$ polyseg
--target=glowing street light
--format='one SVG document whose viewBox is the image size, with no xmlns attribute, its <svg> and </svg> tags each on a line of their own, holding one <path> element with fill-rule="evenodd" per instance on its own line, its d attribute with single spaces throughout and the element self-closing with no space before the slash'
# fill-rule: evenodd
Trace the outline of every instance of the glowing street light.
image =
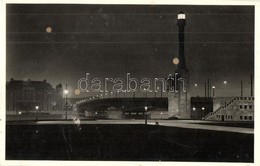
<svg viewBox="0 0 260 166">
<path fill-rule="evenodd" d="M 66 89 L 64 90 L 65 98 L 65 107 L 66 115 L 65 119 L 67 120 L 67 113 L 68 109 L 67 106 L 68 108 L 67 96 L 69 92 L 67 89 L 67 83 L 66 85 Z"/>
<path fill-rule="evenodd" d="M 144 107 L 145 111 L 145 126 L 147 123 L 147 113 L 148 107 L 146 106 Z"/>
<path fill-rule="evenodd" d="M 193 85 L 196 87 L 199 85 L 196 83 Z"/>
<path fill-rule="evenodd" d="M 212 85 L 213 93 L 213 97 L 215 97 L 215 88 L 217 87 L 213 86 Z"/>
<path fill-rule="evenodd" d="M 204 113 L 205 108 L 203 106 L 202 108 L 203 114 L 203 118 L 205 116 Z"/>
<path fill-rule="evenodd" d="M 193 120 L 195 120 L 195 118 L 196 112 L 195 114 L 196 108 L 194 107 L 192 108 L 193 112 L 192 115 L 193 113 Z"/>
<path fill-rule="evenodd" d="M 36 112 L 36 121 L 38 121 L 38 112 L 39 106 L 35 106 Z"/>
<path fill-rule="evenodd" d="M 224 84 L 227 84 L 227 81 L 223 81 Z"/>
</svg>

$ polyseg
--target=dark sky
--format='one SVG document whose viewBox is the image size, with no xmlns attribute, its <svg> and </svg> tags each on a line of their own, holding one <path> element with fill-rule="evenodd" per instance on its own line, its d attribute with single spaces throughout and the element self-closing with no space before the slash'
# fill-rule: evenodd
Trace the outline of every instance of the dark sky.
<svg viewBox="0 0 260 166">
<path fill-rule="evenodd" d="M 185 53 L 188 70 L 189 69 L 192 94 L 203 96 L 204 82 L 208 77 L 216 88 L 216 95 L 240 95 L 240 80 L 244 80 L 245 94 L 249 92 L 249 83 L 250 74 L 254 72 L 254 6 L 180 6 L 166 5 L 162 6 L 140 5 L 22 5 L 7 4 L 7 82 L 11 78 L 22 80 L 41 80 L 46 79 L 54 86 L 59 83 L 68 84 L 71 89 L 76 89 L 77 81 L 88 73 L 93 77 L 119 77 L 126 78 L 126 73 L 130 72 L 132 77 L 140 78 L 145 77 L 149 78 L 160 77 L 164 78 L 174 71 L 175 67 L 172 63 L 172 59 L 178 56 L 178 29 L 176 22 L 178 12 L 182 10 L 186 13 L 187 23 L 185 31 Z M 45 32 L 48 26 L 52 28 L 52 33 Z M 227 86 L 222 84 L 224 80 L 228 82 Z M 198 83 L 198 87 L 193 87 L 194 83 Z"/>
</svg>

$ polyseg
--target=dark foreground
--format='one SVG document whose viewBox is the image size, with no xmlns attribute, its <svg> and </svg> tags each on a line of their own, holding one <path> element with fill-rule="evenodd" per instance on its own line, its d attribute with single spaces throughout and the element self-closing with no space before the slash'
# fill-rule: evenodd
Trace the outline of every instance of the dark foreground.
<svg viewBox="0 0 260 166">
<path fill-rule="evenodd" d="M 79 126 L 73 125 L 7 125 L 6 130 L 6 159 L 9 160 L 103 160 L 136 161 L 195 161 L 218 162 L 253 162 L 254 150 L 254 134 L 245 134 L 224 132 L 203 130 L 189 129 L 171 127 L 142 125 L 88 125 Z"/>
</svg>

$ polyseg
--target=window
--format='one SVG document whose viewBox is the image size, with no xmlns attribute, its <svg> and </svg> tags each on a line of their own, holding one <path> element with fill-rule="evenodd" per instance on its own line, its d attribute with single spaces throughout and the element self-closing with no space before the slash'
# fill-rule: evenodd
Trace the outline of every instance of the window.
<svg viewBox="0 0 260 166">
<path fill-rule="evenodd" d="M 244 105 L 244 109 L 247 109 L 247 105 Z"/>
<path fill-rule="evenodd" d="M 247 97 L 244 97 L 244 100 L 247 100 Z"/>
<path fill-rule="evenodd" d="M 247 120 L 247 116 L 244 116 L 244 120 Z"/>
<path fill-rule="evenodd" d="M 240 120 L 244 119 L 242 118 L 244 117 L 240 116 Z"/>
<path fill-rule="evenodd" d="M 244 108 L 243 107 L 243 105 L 240 105 L 240 109 Z"/>
<path fill-rule="evenodd" d="M 252 105 L 249 105 L 249 109 L 252 109 Z"/>
<path fill-rule="evenodd" d="M 252 116 L 249 116 L 249 120 L 252 120 Z"/>
<path fill-rule="evenodd" d="M 231 117 L 230 115 L 231 119 L 233 119 L 232 114 Z"/>
</svg>

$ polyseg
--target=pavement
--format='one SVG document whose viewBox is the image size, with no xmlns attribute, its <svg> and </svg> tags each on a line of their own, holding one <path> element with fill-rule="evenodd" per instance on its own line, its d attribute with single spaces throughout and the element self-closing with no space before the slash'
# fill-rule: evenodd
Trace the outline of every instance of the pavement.
<svg viewBox="0 0 260 166">
<path fill-rule="evenodd" d="M 213 122 L 217 124 L 212 125 L 208 125 L 205 123 L 208 123 L 212 121 L 191 120 L 148 120 L 147 124 L 150 125 L 156 125 L 156 122 L 158 122 L 160 126 L 174 127 L 183 128 L 194 129 L 198 129 L 216 131 L 232 132 L 236 133 L 253 134 L 254 134 L 254 129 L 250 128 L 238 127 L 222 126 L 218 126 L 217 123 L 222 123 L 220 122 Z M 7 124 L 10 125 L 42 125 L 61 124 L 73 124 L 77 125 L 86 124 L 143 124 L 146 122 L 142 119 L 143 120 L 88 120 L 72 119 L 70 120 L 60 120 L 36 121 L 38 122 L 32 121 L 20 121 L 9 123 Z"/>
</svg>

